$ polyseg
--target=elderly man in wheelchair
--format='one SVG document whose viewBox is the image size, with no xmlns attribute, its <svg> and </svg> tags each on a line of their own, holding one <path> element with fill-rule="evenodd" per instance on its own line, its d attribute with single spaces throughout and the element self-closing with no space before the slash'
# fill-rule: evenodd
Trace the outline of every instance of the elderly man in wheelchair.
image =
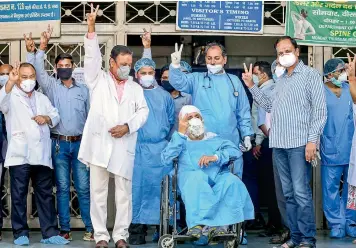
<svg viewBox="0 0 356 248">
<path fill-rule="evenodd" d="M 242 153 L 232 142 L 223 139 L 213 133 L 205 132 L 202 116 L 199 109 L 191 105 L 186 105 L 182 109 L 179 115 L 179 131 L 174 133 L 170 142 L 161 154 L 162 162 L 167 165 L 170 165 L 174 159 L 178 158 L 178 187 L 181 193 L 181 196 L 186 207 L 186 220 L 189 229 L 187 235 L 197 240 L 204 236 L 207 237 L 208 243 L 214 236 L 223 235 L 227 233 L 229 225 L 233 225 L 254 218 L 254 210 L 252 202 L 245 186 L 239 178 L 230 172 L 228 165 L 231 157 L 242 159 Z"/>
</svg>

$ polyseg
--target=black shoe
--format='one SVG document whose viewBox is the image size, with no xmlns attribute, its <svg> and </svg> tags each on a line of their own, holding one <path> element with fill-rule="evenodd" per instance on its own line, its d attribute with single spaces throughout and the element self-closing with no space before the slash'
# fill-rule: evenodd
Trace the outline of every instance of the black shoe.
<svg viewBox="0 0 356 248">
<path fill-rule="evenodd" d="M 273 236 L 269 241 L 270 244 L 282 244 L 289 240 L 290 238 L 290 231 L 288 229 L 284 229 L 284 231 L 279 235 Z"/>
<path fill-rule="evenodd" d="M 139 245 L 146 244 L 145 237 L 145 235 L 142 235 L 136 234 L 134 235 L 130 235 L 128 241 L 130 245 Z"/>
<path fill-rule="evenodd" d="M 278 235 L 279 233 L 277 229 L 273 226 L 269 226 L 265 231 L 259 233 L 259 237 L 272 237 L 274 235 Z"/>
</svg>

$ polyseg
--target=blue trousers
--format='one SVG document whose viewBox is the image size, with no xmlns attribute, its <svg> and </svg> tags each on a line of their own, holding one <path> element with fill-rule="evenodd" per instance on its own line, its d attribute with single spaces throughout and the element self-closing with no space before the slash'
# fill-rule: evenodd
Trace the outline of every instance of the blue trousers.
<svg viewBox="0 0 356 248">
<path fill-rule="evenodd" d="M 274 148 L 273 150 L 274 154 L 273 159 L 282 183 L 283 193 L 286 199 L 286 207 L 289 227 L 291 232 L 291 238 L 294 244 L 298 244 L 301 242 L 306 242 L 311 244 L 315 244 L 316 240 L 315 238 L 316 232 L 315 218 L 312 194 L 310 186 L 311 174 L 311 164 L 305 161 L 305 146 L 288 149 Z"/>
<path fill-rule="evenodd" d="M 70 198 L 71 176 L 71 170 L 72 172 L 72 177 L 78 197 L 80 212 L 83 221 L 87 232 L 93 231 L 90 215 L 90 175 L 87 167 L 77 159 L 80 146 L 80 141 L 72 142 L 52 140 L 52 155 L 56 181 L 57 191 L 57 206 L 60 226 L 62 231 L 70 231 L 70 210 L 69 206 Z M 58 141 L 59 149 L 60 150 L 56 151 L 56 145 Z"/>
<path fill-rule="evenodd" d="M 54 198 L 52 194 L 53 190 L 53 176 L 51 168 L 46 166 L 23 164 L 23 165 L 10 166 L 11 200 L 11 215 L 12 229 L 15 240 L 16 239 L 21 236 L 25 236 L 29 237 L 29 228 L 27 222 L 27 198 L 29 183 L 30 179 L 31 179 L 34 192 L 35 200 L 39 218 L 42 235 L 44 239 L 45 239 L 58 235 L 57 223 L 57 217 L 54 204 Z"/>
<path fill-rule="evenodd" d="M 333 229 L 336 228 L 345 230 L 346 224 L 355 224 L 356 216 L 356 211 L 354 210 L 346 209 L 347 200 L 348 194 L 348 185 L 347 181 L 349 165 L 345 165 L 333 166 L 322 165 L 321 168 L 322 190 L 323 198 L 323 208 L 326 219 L 327 219 L 329 228 Z M 342 194 L 340 197 L 340 182 L 343 178 L 343 185 Z"/>
</svg>

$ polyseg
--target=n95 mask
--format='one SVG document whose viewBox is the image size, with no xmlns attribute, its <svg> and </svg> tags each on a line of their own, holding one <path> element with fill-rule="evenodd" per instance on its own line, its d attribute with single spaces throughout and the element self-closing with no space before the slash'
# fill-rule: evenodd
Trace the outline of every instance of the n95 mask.
<svg viewBox="0 0 356 248">
<path fill-rule="evenodd" d="M 192 118 L 192 119 L 188 121 L 189 126 L 187 130 L 188 134 L 188 136 L 193 136 L 191 137 L 197 138 L 204 134 L 205 130 L 204 129 L 204 125 L 202 121 L 198 118 Z"/>
<path fill-rule="evenodd" d="M 29 79 L 22 81 L 20 84 L 21 89 L 25 92 L 28 93 L 32 91 L 35 87 L 36 85 L 36 81 L 34 80 Z"/>
</svg>

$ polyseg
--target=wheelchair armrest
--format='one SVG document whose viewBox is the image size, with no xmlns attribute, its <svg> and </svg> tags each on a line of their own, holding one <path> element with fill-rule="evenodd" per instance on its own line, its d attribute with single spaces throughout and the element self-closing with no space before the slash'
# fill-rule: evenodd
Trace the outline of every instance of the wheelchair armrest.
<svg viewBox="0 0 356 248">
<path fill-rule="evenodd" d="M 237 157 L 230 157 L 228 165 L 230 169 L 230 172 L 233 173 L 234 171 L 234 163 L 237 159 Z"/>
</svg>

